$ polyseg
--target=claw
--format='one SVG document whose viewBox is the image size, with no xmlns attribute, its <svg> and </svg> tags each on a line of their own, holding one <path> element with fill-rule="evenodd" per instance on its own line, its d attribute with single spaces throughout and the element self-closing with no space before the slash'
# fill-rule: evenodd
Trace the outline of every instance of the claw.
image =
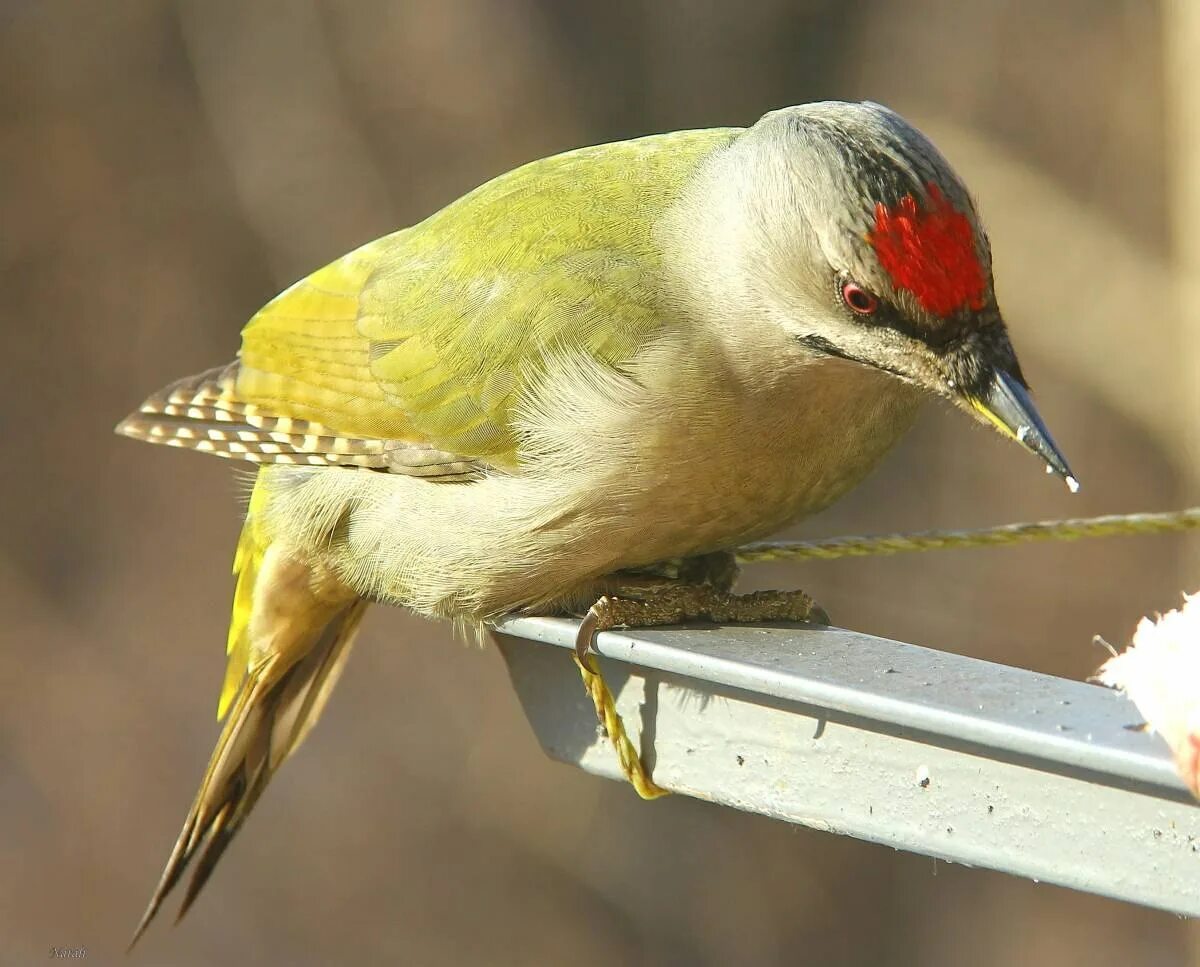
<svg viewBox="0 0 1200 967">
<path fill-rule="evenodd" d="M 581 664 L 585 662 L 592 648 L 598 629 L 600 618 L 597 606 L 593 605 L 581 621 L 577 633 L 575 644 L 575 655 Z"/>
</svg>

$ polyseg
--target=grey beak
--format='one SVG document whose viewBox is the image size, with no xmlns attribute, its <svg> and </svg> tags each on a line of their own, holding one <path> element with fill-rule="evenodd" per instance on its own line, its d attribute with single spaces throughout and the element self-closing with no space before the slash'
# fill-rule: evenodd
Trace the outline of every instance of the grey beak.
<svg viewBox="0 0 1200 967">
<path fill-rule="evenodd" d="M 1015 378 L 997 369 L 981 395 L 968 397 L 968 401 L 977 412 L 1004 435 L 1013 439 L 1045 462 L 1048 469 L 1061 477 L 1073 493 L 1080 488 L 1066 461 L 1040 417 L 1027 391 Z"/>
</svg>

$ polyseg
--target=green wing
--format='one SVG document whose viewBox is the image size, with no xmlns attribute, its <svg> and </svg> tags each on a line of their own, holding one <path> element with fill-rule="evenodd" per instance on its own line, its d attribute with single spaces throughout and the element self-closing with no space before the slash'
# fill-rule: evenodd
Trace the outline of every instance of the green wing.
<svg viewBox="0 0 1200 967">
<path fill-rule="evenodd" d="M 676 133 L 587 148 L 532 163 L 491 181 L 419 224 L 372 242 L 302 280 L 264 307 L 244 329 L 236 395 L 263 414 L 309 421 L 342 436 L 402 441 L 509 467 L 517 462 L 512 410 L 558 352 L 583 353 L 616 367 L 630 358 L 664 319 L 660 304 L 661 259 L 652 236 L 653 226 L 706 154 L 735 137 L 737 128 Z"/>
</svg>

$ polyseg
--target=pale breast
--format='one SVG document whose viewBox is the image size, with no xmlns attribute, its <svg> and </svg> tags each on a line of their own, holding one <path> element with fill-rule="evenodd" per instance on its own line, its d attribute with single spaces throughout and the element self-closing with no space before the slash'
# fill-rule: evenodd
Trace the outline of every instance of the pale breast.
<svg viewBox="0 0 1200 967">
<path fill-rule="evenodd" d="M 704 360 L 678 363 L 670 381 L 677 389 L 646 400 L 641 413 L 609 431 L 613 440 L 625 436 L 622 447 L 608 448 L 614 470 L 597 490 L 611 532 L 629 536 L 621 566 L 649 563 L 663 558 L 724 548 L 767 535 L 834 502 L 863 479 L 912 424 L 920 403 L 919 391 L 877 370 L 826 356 L 765 379 L 744 381 Z"/>
<path fill-rule="evenodd" d="M 552 601 L 613 570 L 731 546 L 766 535 L 833 502 L 862 479 L 911 424 L 919 402 L 918 392 L 876 371 L 836 359 L 821 359 L 748 379 L 723 362 L 668 347 L 661 360 L 648 353 L 630 373 L 619 374 L 588 366 L 561 369 L 523 416 L 524 466 L 515 474 L 498 473 L 470 483 L 440 484 L 398 475 L 290 468 L 273 491 L 272 517 L 289 539 L 333 558 L 332 564 L 361 593 L 441 617 L 477 618 Z"/>
</svg>

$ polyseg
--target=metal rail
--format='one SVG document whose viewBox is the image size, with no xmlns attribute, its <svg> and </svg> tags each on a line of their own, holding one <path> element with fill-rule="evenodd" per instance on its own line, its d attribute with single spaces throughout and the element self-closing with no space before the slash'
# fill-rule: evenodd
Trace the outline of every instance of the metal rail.
<svg viewBox="0 0 1200 967">
<path fill-rule="evenodd" d="M 1162 740 L 1135 728 L 1142 720 L 1129 700 L 1108 689 L 839 629 L 804 625 L 698 626 L 601 633 L 596 648 L 631 737 L 640 736 L 644 759 L 660 786 L 698 798 L 959 863 L 988 868 L 1191 916 L 1200 916 L 1200 810 L 1178 778 Z M 559 649 L 573 647 L 576 621 L 521 617 L 501 623 L 499 642 L 526 716 L 548 755 L 606 777 L 620 778 L 616 758 L 596 722 L 572 661 Z"/>
</svg>

